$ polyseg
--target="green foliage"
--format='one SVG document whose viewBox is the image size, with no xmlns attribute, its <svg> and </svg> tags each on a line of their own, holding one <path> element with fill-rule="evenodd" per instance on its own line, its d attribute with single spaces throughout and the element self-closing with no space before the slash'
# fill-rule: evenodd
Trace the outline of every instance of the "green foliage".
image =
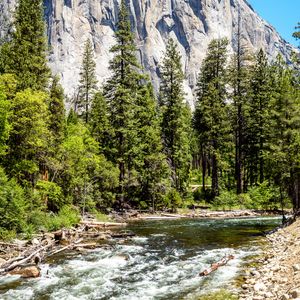
<svg viewBox="0 0 300 300">
<path fill-rule="evenodd" d="M 198 79 L 197 86 L 197 97 L 196 108 L 193 120 L 193 126 L 196 131 L 202 159 L 204 161 L 202 175 L 204 179 L 206 175 L 206 166 L 208 159 L 211 166 L 212 178 L 212 193 L 213 197 L 219 195 L 219 176 L 220 170 L 224 169 L 224 163 L 221 159 L 225 156 L 228 149 L 228 144 L 231 140 L 230 133 L 230 124 L 228 121 L 228 112 L 226 108 L 226 104 L 227 94 L 226 90 L 227 68 L 226 70 L 228 40 L 224 39 L 212 40 L 209 45 L 207 55 L 202 65 Z"/>
<path fill-rule="evenodd" d="M 176 208 L 181 206 L 183 204 L 182 199 L 179 193 L 176 189 L 172 188 L 174 189 L 170 189 L 168 193 L 166 194 L 165 199 L 165 205 L 170 208 L 173 210 L 171 211 L 176 211 Z"/>
<path fill-rule="evenodd" d="M 5 235 L 6 230 L 10 231 L 21 232 L 25 228 L 26 216 L 26 204 L 23 189 L 16 183 L 15 179 L 9 180 L 5 174 L 4 171 L 1 167 L 0 170 L 0 216 L 1 214 L 0 223 L 1 235 Z"/>
<path fill-rule="evenodd" d="M 9 102 L 6 98 L 4 93 L 2 92 L 0 87 L 0 157 L 4 155 L 7 149 L 7 147 L 6 143 L 9 137 L 10 125 L 8 121 L 10 112 L 10 108 L 11 106 Z"/>
<path fill-rule="evenodd" d="M 55 149 L 62 141 L 65 133 L 66 126 L 66 122 L 64 102 L 64 92 L 62 87 L 59 82 L 59 77 L 55 76 L 52 81 L 50 89 L 49 112 L 49 129 L 52 134 L 53 138 L 53 145 Z"/>
<path fill-rule="evenodd" d="M 184 102 L 183 82 L 184 76 L 182 71 L 181 58 L 177 49 L 176 45 L 172 39 L 169 39 L 167 46 L 165 56 L 162 63 L 161 72 L 160 99 L 159 99 L 162 118 L 161 126 L 162 130 L 162 135 L 164 150 L 166 156 L 171 170 L 171 181 L 172 187 L 176 188 L 183 196 L 186 193 L 189 180 L 189 174 L 191 163 L 191 147 L 189 139 L 191 135 L 191 114 L 188 107 Z"/>
<path fill-rule="evenodd" d="M 14 29 L 11 42 L 6 44 L 1 54 L 2 54 L 4 66 L 4 72 L 15 74 L 18 81 L 18 91 L 23 90 L 27 88 L 31 88 L 35 90 L 42 90 L 46 88 L 49 80 L 50 71 L 47 65 L 46 53 L 47 47 L 45 32 L 44 13 L 42 0 L 20 0 L 16 9 L 14 17 Z"/>
<path fill-rule="evenodd" d="M 6 165 L 10 175 L 15 176 L 19 182 L 28 182 L 33 183 L 39 171 L 39 166 L 46 160 L 47 152 L 47 146 L 49 138 L 49 132 L 47 126 L 49 116 L 46 102 L 47 96 L 44 92 L 34 91 L 27 89 L 24 91 L 18 92 L 11 102 L 12 113 L 10 116 L 9 121 L 11 125 L 11 130 L 8 142 L 9 149 L 6 158 Z"/>
<path fill-rule="evenodd" d="M 67 136 L 61 147 L 59 155 L 63 166 L 60 172 L 58 182 L 63 189 L 66 196 L 72 198 L 74 204 L 84 206 L 90 203 L 91 208 L 98 205 L 103 206 L 111 205 L 113 200 L 113 189 L 117 184 L 118 173 L 116 169 L 111 163 L 106 160 L 104 156 L 98 153 L 98 143 L 93 139 L 88 130 L 82 122 L 79 120 L 77 124 L 69 124 L 67 128 Z"/>
<path fill-rule="evenodd" d="M 57 213 L 59 214 L 50 215 L 46 220 L 45 225 L 48 230 L 53 231 L 57 230 L 61 228 L 69 228 L 77 224 L 80 220 L 80 216 L 78 211 L 79 210 L 72 206 L 65 206 L 61 208 L 61 210 Z"/>
<path fill-rule="evenodd" d="M 231 209 L 235 207 L 235 208 L 239 206 L 238 198 L 235 192 L 234 191 L 230 191 L 224 190 L 226 191 L 223 191 L 214 199 L 212 204 L 214 208 L 222 208 L 223 210 L 227 209 Z"/>
<path fill-rule="evenodd" d="M 56 212 L 57 211 L 65 204 L 65 200 L 62 191 L 61 187 L 56 184 L 56 183 L 48 181 L 45 181 L 39 180 L 36 185 L 36 189 L 38 190 L 40 196 L 46 203 L 48 210 Z"/>
<path fill-rule="evenodd" d="M 252 205 L 256 208 L 271 209 L 276 208 L 280 208 L 279 200 L 280 198 L 279 189 L 275 187 L 270 186 L 268 182 L 264 181 L 263 183 L 253 187 L 249 188 L 249 189 L 248 193 L 252 201 Z"/>
<path fill-rule="evenodd" d="M 84 45 L 84 49 L 82 63 L 80 73 L 79 90 L 79 94 L 77 102 L 76 100 L 76 105 L 78 109 L 80 116 L 84 119 L 87 124 L 89 120 L 89 112 L 91 105 L 92 98 L 97 88 L 96 69 L 96 64 L 94 60 L 93 45 L 89 38 Z"/>
</svg>

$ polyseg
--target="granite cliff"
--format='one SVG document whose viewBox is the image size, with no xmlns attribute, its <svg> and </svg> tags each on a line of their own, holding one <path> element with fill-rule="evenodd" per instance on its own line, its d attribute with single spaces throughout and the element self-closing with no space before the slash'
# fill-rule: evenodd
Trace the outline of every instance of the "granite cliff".
<svg viewBox="0 0 300 300">
<path fill-rule="evenodd" d="M 245 0 L 128 0 L 131 13 L 131 21 L 135 32 L 140 60 L 146 71 L 150 73 L 156 89 L 159 83 L 159 76 L 158 67 L 164 53 L 166 42 L 170 36 L 178 43 L 182 58 L 182 63 L 186 74 L 185 87 L 187 98 L 192 105 L 192 91 L 195 85 L 198 71 L 205 54 L 208 44 L 213 38 L 226 37 L 230 40 L 230 51 L 235 50 L 238 16 L 240 12 L 243 39 L 248 48 L 253 52 L 262 47 L 270 58 L 274 58 L 280 52 L 287 60 L 293 47 L 281 38 L 274 28 L 260 17 Z M 50 46 L 49 63 L 55 74 L 60 74 L 64 88 L 69 95 L 76 93 L 77 82 L 84 42 L 89 38 L 93 41 L 97 66 L 97 74 L 101 83 L 109 76 L 109 61 L 111 57 L 109 50 L 114 43 L 114 33 L 118 10 L 118 0 L 45 0 L 45 17 L 48 25 L 47 32 Z M 15 0 L 0 0 L 0 36 L 5 32 L 7 17 L 15 4 Z"/>
</svg>

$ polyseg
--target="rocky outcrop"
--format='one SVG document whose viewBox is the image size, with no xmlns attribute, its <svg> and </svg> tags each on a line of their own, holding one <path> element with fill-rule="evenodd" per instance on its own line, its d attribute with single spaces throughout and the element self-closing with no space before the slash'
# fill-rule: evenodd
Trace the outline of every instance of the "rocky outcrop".
<svg viewBox="0 0 300 300">
<path fill-rule="evenodd" d="M 172 37 L 178 43 L 182 58 L 182 62 L 186 77 L 185 86 L 187 97 L 192 105 L 192 91 L 195 85 L 198 72 L 209 42 L 214 38 L 226 37 L 231 41 L 230 50 L 234 51 L 236 40 L 235 34 L 237 27 L 238 14 L 240 11 L 242 22 L 242 31 L 244 42 L 250 50 L 255 51 L 262 47 L 271 59 L 279 53 L 288 59 L 292 47 L 281 38 L 272 26 L 260 18 L 257 14 L 245 0 L 127 0 L 131 13 L 131 20 L 136 36 L 140 61 L 153 80 L 156 89 L 159 83 L 159 65 L 163 56 L 168 38 Z M 47 32 L 51 47 L 49 57 L 50 65 L 54 73 L 60 74 L 66 91 L 70 95 L 76 93 L 84 41 L 89 38 L 93 41 L 97 66 L 97 75 L 101 83 L 109 76 L 109 61 L 111 57 L 109 50 L 114 43 L 114 33 L 118 10 L 118 0 L 45 0 L 45 14 L 48 26 Z M 14 0 L 1 0 L 7 6 L 12 4 Z"/>
</svg>

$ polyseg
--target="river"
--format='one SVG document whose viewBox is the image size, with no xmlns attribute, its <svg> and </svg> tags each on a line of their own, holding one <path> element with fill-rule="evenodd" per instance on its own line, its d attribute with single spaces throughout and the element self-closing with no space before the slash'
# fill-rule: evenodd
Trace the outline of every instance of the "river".
<svg viewBox="0 0 300 300">
<path fill-rule="evenodd" d="M 234 280 L 239 274 L 244 264 L 260 252 L 261 238 L 262 232 L 275 227 L 281 222 L 280 218 L 262 217 L 250 219 L 237 219 L 215 220 L 191 219 L 163 220 L 136 222 L 129 225 L 128 229 L 136 233 L 136 237 L 129 240 L 117 241 L 111 241 L 109 246 L 95 249 L 85 253 L 71 252 L 55 257 L 42 266 L 42 276 L 36 279 L 22 280 L 15 276 L 6 276 L 0 280 L 0 299 L 7 300 L 75 300 L 79 299 L 90 300 L 120 299 L 125 300 L 148 300 L 155 299 L 160 300 L 199 299 L 199 295 L 221 288 L 234 288 Z M 208 267 L 211 263 L 220 259 L 227 254 L 232 254 L 236 257 L 226 265 L 207 277 L 198 277 L 199 272 Z"/>
</svg>

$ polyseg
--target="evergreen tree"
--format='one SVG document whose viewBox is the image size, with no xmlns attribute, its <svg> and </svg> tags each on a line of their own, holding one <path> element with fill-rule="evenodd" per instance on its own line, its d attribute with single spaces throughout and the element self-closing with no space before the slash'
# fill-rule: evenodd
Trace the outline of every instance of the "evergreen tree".
<svg viewBox="0 0 300 300">
<path fill-rule="evenodd" d="M 271 71 L 271 77 L 272 95 L 270 107 L 270 125 L 271 127 L 268 144 L 268 148 L 265 157 L 267 168 L 267 174 L 272 180 L 275 185 L 279 186 L 281 199 L 283 200 L 285 191 L 291 196 L 295 211 L 298 211 L 300 207 L 299 197 L 300 193 L 300 160 L 299 151 L 300 141 L 299 136 L 300 128 L 299 121 L 300 99 L 299 86 L 294 76 L 295 72 L 288 67 L 279 56 L 276 61 L 272 66 Z"/>
<path fill-rule="evenodd" d="M 296 31 L 293 33 L 293 37 L 297 39 L 298 41 L 300 38 L 300 22 L 298 22 L 298 24 L 295 28 Z"/>
<path fill-rule="evenodd" d="M 10 111 L 10 106 L 11 106 L 9 102 L 6 98 L 6 96 L 3 92 L 0 86 L 0 165 L 2 162 L 2 156 L 5 155 L 7 148 L 7 143 L 6 145 L 9 136 L 10 126 L 9 122 L 8 122 Z"/>
<path fill-rule="evenodd" d="M 229 68 L 229 75 L 230 85 L 232 90 L 231 94 L 232 102 L 232 106 L 233 128 L 235 143 L 235 168 L 236 188 L 237 194 L 243 193 L 245 178 L 245 136 L 246 124 L 245 116 L 247 108 L 247 94 L 249 87 L 249 70 L 250 58 L 244 45 L 243 45 L 241 29 L 241 18 L 239 14 L 236 38 L 237 42 L 236 49 L 231 65 Z"/>
<path fill-rule="evenodd" d="M 47 87 L 50 74 L 50 71 L 47 65 L 47 61 L 46 57 L 47 47 L 45 31 L 43 4 L 43 0 L 19 0 L 14 17 L 14 29 L 11 42 L 5 46 L 4 53 L 4 70 L 5 72 L 15 74 L 18 81 L 18 90 L 23 90 L 27 88 L 30 88 L 34 90 L 42 90 Z"/>
<path fill-rule="evenodd" d="M 269 116 L 271 92 L 270 81 L 270 72 L 266 56 L 262 49 L 260 50 L 256 56 L 256 60 L 250 75 L 249 108 L 247 119 L 247 137 L 246 135 L 247 143 L 247 164 L 249 181 L 250 185 L 263 182 L 265 178 L 264 175 L 264 152 L 268 143 L 269 127 Z"/>
<path fill-rule="evenodd" d="M 90 122 L 89 122 L 91 133 L 94 138 L 99 144 L 100 152 L 105 154 L 109 156 L 110 137 L 111 131 L 110 123 L 109 119 L 107 103 L 102 93 L 98 92 L 94 96 L 92 102 L 90 118 Z"/>
<path fill-rule="evenodd" d="M 125 1 L 122 0 L 120 6 L 118 17 L 117 30 L 115 34 L 116 38 L 116 45 L 111 48 L 114 57 L 110 63 L 110 68 L 113 72 L 112 76 L 108 81 L 104 91 L 104 95 L 108 103 L 109 117 L 112 130 L 112 143 L 110 151 L 110 156 L 113 162 L 117 163 L 119 170 L 119 174 L 118 201 L 117 205 L 121 206 L 125 206 L 125 198 L 128 194 L 134 178 L 134 160 L 138 152 L 137 133 L 137 129 L 135 117 L 136 104 L 135 103 L 137 93 L 143 77 L 138 71 L 140 67 L 136 58 L 136 49 L 132 32 L 131 31 L 129 16 Z"/>
<path fill-rule="evenodd" d="M 62 87 L 59 82 L 59 77 L 55 76 L 52 81 L 50 89 L 50 94 L 49 111 L 50 115 L 49 120 L 49 129 L 53 136 L 54 140 L 54 147 L 59 145 L 62 141 L 64 136 L 66 123 L 65 111 L 64 102 L 64 92 Z"/>
<path fill-rule="evenodd" d="M 88 123 L 89 119 L 89 112 L 91 104 L 92 98 L 97 87 L 96 70 L 96 64 L 93 57 L 93 46 L 89 38 L 85 44 L 84 48 L 82 64 L 80 72 L 80 77 L 79 94 L 78 99 L 76 104 L 78 108 L 80 113 L 84 118 L 85 122 Z"/>
<path fill-rule="evenodd" d="M 143 203 L 146 207 L 150 207 L 154 210 L 165 205 L 163 199 L 169 184 L 168 180 L 169 174 L 169 170 L 165 155 L 162 152 L 160 120 L 157 112 L 158 108 L 156 99 L 155 99 L 152 85 L 150 84 L 141 87 L 139 91 L 136 103 L 138 107 L 136 114 L 138 132 L 137 132 L 139 148 L 140 148 L 139 155 L 136 160 L 135 167 L 139 174 L 139 183 L 140 187 L 138 195 L 138 200 L 142 199 Z"/>
<path fill-rule="evenodd" d="M 186 191 L 189 178 L 189 173 L 191 162 L 191 152 L 189 139 L 191 124 L 191 117 L 187 110 L 187 106 L 184 102 L 183 81 L 184 77 L 181 62 L 181 58 L 176 47 L 176 45 L 172 39 L 170 39 L 167 44 L 165 56 L 163 60 L 160 72 L 161 73 L 160 96 L 160 102 L 162 118 L 162 134 L 164 150 L 166 156 L 171 170 L 172 187 L 173 187 L 183 195 Z"/>
<path fill-rule="evenodd" d="M 198 135 L 199 142 L 202 153 L 202 160 L 207 161 L 209 157 L 209 164 L 211 165 L 212 187 L 212 197 L 219 195 L 219 176 L 221 168 L 220 164 L 221 162 L 222 152 L 224 155 L 224 148 L 230 140 L 230 129 L 226 106 L 226 72 L 227 50 L 228 41 L 225 39 L 212 40 L 209 45 L 207 55 L 203 62 L 198 79 L 197 86 L 197 97 L 196 108 L 194 116 L 194 127 Z M 206 163 L 204 161 L 202 175 L 204 179 L 206 175 Z M 205 181 L 202 185 L 205 186 Z"/>
</svg>

